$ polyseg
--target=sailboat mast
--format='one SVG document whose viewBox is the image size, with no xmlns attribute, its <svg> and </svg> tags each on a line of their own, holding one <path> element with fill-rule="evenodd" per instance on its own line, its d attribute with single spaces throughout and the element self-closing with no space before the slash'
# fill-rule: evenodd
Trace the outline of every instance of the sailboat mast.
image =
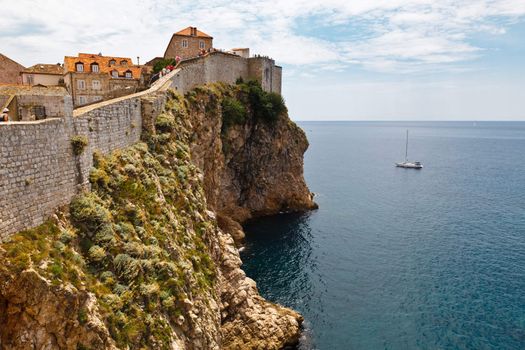
<svg viewBox="0 0 525 350">
<path fill-rule="evenodd" d="M 407 158 L 408 152 L 408 130 L 407 128 L 406 135 L 406 144 L 405 157 L 405 161 L 408 161 L 408 156 Z"/>
</svg>

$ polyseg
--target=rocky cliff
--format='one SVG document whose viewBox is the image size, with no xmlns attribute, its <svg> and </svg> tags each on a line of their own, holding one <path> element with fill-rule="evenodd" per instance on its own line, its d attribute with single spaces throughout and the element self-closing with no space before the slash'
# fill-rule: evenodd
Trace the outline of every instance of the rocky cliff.
<svg viewBox="0 0 525 350">
<path fill-rule="evenodd" d="M 251 217 L 284 211 L 312 209 L 315 205 L 302 177 L 302 156 L 308 145 L 302 131 L 289 120 L 278 96 L 261 93 L 253 83 L 230 86 L 215 84 L 188 93 L 185 98 L 169 92 L 164 111 L 151 120 L 144 120 L 143 142 L 108 156 L 95 155 L 95 166 L 90 176 L 92 190 L 80 195 L 43 225 L 15 235 L 0 248 L 0 349 L 134 349 L 149 348 L 172 349 L 279 349 L 297 342 L 302 318 L 296 312 L 268 302 L 258 295 L 255 282 L 245 276 L 233 237 L 242 239 L 241 222 Z"/>
</svg>

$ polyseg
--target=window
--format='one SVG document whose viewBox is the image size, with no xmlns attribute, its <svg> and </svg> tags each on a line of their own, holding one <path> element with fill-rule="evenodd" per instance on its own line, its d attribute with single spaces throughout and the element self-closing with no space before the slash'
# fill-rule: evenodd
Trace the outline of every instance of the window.
<svg viewBox="0 0 525 350">
<path fill-rule="evenodd" d="M 131 79 L 132 77 L 132 72 L 130 71 L 126 71 L 125 73 L 125 77 Z"/>
<path fill-rule="evenodd" d="M 204 41 L 200 40 L 199 43 L 199 48 L 201 49 L 205 49 L 205 45 Z"/>
<path fill-rule="evenodd" d="M 91 65 L 91 71 L 95 73 L 98 73 L 99 71 L 99 65 L 95 63 Z"/>
<path fill-rule="evenodd" d="M 80 63 L 76 63 L 76 71 L 79 72 L 83 72 L 84 70 L 84 64 L 79 62 Z"/>
<path fill-rule="evenodd" d="M 120 63 L 120 65 L 127 66 L 127 61 L 125 60 L 121 60 Z"/>
<path fill-rule="evenodd" d="M 86 102 L 86 97 L 84 96 L 79 96 L 78 99 L 80 105 L 85 104 Z"/>
<path fill-rule="evenodd" d="M 92 89 L 97 90 L 99 90 L 101 87 L 100 81 L 98 80 L 93 80 L 92 83 Z"/>
<path fill-rule="evenodd" d="M 85 89 L 85 81 L 83 80 L 77 80 L 77 88 L 81 90 Z"/>
<path fill-rule="evenodd" d="M 113 59 L 109 61 L 109 66 L 117 65 L 116 64 L 116 60 Z"/>
<path fill-rule="evenodd" d="M 117 70 L 113 70 L 112 72 L 111 70 L 111 76 L 114 78 L 118 78 L 118 72 Z"/>
<path fill-rule="evenodd" d="M 94 102 L 101 101 L 102 99 L 102 97 L 100 96 L 93 96 L 93 100 Z"/>
<path fill-rule="evenodd" d="M 40 120 L 45 119 L 46 115 L 45 108 L 44 106 L 33 106 L 31 110 L 31 114 L 34 115 L 36 120 Z"/>
<path fill-rule="evenodd" d="M 182 42 L 182 46 L 183 48 L 187 48 L 188 46 L 188 41 L 187 39 L 183 39 Z"/>
<path fill-rule="evenodd" d="M 31 73 L 30 75 L 27 75 L 27 82 L 29 85 L 33 85 L 34 81 L 34 77 Z"/>
</svg>

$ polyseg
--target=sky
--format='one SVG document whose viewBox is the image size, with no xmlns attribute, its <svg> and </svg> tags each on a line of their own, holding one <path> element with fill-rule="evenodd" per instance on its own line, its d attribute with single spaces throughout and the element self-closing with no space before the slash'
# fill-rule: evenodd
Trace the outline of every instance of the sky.
<svg viewBox="0 0 525 350">
<path fill-rule="evenodd" d="M 525 120 L 525 0 L 275 0 L 271 1 L 191 0 L 173 0 L 125 1 L 103 0 L 78 1 L 74 0 L 0 0 L 0 52 L 26 66 L 41 63 L 63 62 L 63 56 L 86 52 L 137 58 L 143 63 L 163 54 L 172 33 L 191 25 L 213 36 L 215 48 L 249 47 L 252 52 L 271 56 L 283 69 L 283 94 L 293 120 Z"/>
</svg>

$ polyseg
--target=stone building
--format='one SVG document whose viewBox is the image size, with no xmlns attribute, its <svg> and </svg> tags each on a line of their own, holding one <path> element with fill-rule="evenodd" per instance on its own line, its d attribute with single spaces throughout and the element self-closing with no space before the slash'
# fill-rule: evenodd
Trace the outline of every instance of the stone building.
<svg viewBox="0 0 525 350">
<path fill-rule="evenodd" d="M 270 92 L 281 93 L 282 75 L 282 68 L 276 65 L 274 60 L 268 57 L 258 56 L 246 58 L 236 54 L 220 51 L 213 51 L 202 56 L 184 60 L 178 66 L 181 70 L 174 79 L 173 88 L 183 93 L 189 91 L 197 86 L 219 81 L 234 85 L 240 77 L 245 81 L 254 79 L 259 81 L 263 90 Z"/>
<path fill-rule="evenodd" d="M 0 109 L 8 108 L 10 121 L 29 121 L 40 120 L 53 117 L 63 118 L 72 115 L 73 111 L 73 106 L 71 97 L 65 88 L 60 86 L 51 86 L 47 87 L 42 85 L 31 86 L 27 85 L 2 85 L 0 88 Z"/>
<path fill-rule="evenodd" d="M 21 72 L 22 84 L 27 85 L 36 85 L 53 86 L 62 85 L 64 82 L 64 67 L 60 63 L 56 64 L 37 64 L 32 66 L 25 69 Z"/>
<path fill-rule="evenodd" d="M 64 80 L 65 84 L 73 99 L 73 103 L 75 107 L 90 104 L 96 102 L 126 95 L 136 92 L 141 84 L 141 67 L 133 64 L 131 58 L 122 57 L 104 56 L 97 54 L 79 53 L 79 56 L 66 56 L 64 59 L 64 69 L 65 73 Z"/>
<path fill-rule="evenodd" d="M 188 27 L 178 32 L 173 34 L 164 54 L 164 58 L 174 58 L 178 56 L 184 59 L 186 59 L 199 56 L 200 52 L 204 51 L 208 51 L 213 48 L 213 37 L 199 30 L 195 27 Z"/>
<path fill-rule="evenodd" d="M 20 72 L 25 69 L 25 67 L 4 55 L 0 54 L 0 84 L 20 84 L 21 82 Z"/>
</svg>

